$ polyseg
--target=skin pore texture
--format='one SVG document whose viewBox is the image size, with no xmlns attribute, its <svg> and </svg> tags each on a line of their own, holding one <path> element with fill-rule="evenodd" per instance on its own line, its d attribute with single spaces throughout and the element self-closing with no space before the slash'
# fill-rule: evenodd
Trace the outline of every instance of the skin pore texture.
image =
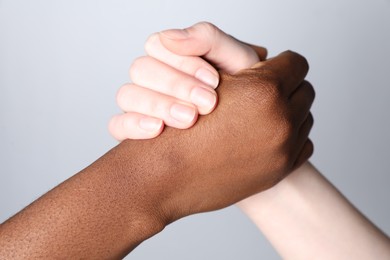
<svg viewBox="0 0 390 260">
<path fill-rule="evenodd" d="M 285 52 L 255 68 L 244 70 L 234 75 L 222 74 L 217 92 L 219 100 L 217 109 L 207 117 L 200 117 L 192 128 L 184 131 L 168 127 L 158 138 L 147 140 L 125 140 L 88 167 L 53 189 L 0 226 L 0 255 L 6 259 L 54 259 L 59 258 L 118 259 L 124 257 L 141 242 L 159 232 L 169 223 L 191 214 L 223 208 L 274 185 L 310 157 L 313 147 L 308 137 L 313 122 L 309 110 L 314 98 L 314 92 L 310 84 L 303 80 L 308 70 L 307 61 L 301 56 L 292 52 Z"/>
<path fill-rule="evenodd" d="M 237 204 L 269 240 L 283 259 L 390 259 L 390 239 L 367 219 L 330 183 L 324 178 L 318 170 L 309 163 L 305 163 L 274 187 L 245 199 Z M 161 86 L 166 85 L 167 78 L 172 79 L 190 93 L 194 83 L 187 84 L 189 75 L 209 86 L 211 90 L 215 88 L 216 79 L 198 72 L 206 69 L 214 76 L 218 74 L 215 69 L 234 74 L 243 69 L 251 67 L 261 60 L 265 60 L 267 53 L 265 49 L 241 42 L 226 34 L 210 23 L 200 23 L 183 30 L 170 30 L 151 35 L 144 46 L 149 57 L 141 57 L 132 65 L 130 73 L 134 83 L 153 91 L 142 97 L 144 102 L 159 103 L 166 99 L 165 105 L 176 102 L 190 102 L 191 100 L 183 98 L 174 91 L 161 90 Z M 137 118 L 156 115 L 147 109 L 135 114 L 123 104 L 131 103 L 135 97 L 139 97 L 137 90 L 126 96 L 126 87 L 119 92 L 119 96 L 123 95 L 118 103 L 126 113 L 115 117 L 111 125 L 111 132 L 119 140 L 127 138 L 149 138 L 162 132 L 162 124 L 157 130 L 152 128 L 142 132 L 137 126 Z M 158 118 L 159 122 L 179 128 L 190 127 L 196 120 L 196 116 L 187 124 L 175 124 L 168 113 Z M 150 79 L 158 70 L 166 70 L 165 74 Z M 216 105 L 212 103 L 206 111 L 211 112 Z M 169 96 L 154 95 L 163 92 Z M 196 104 L 187 104 L 196 110 Z M 142 70 L 142 75 L 133 72 Z M 200 115 L 202 110 L 198 109 Z"/>
</svg>

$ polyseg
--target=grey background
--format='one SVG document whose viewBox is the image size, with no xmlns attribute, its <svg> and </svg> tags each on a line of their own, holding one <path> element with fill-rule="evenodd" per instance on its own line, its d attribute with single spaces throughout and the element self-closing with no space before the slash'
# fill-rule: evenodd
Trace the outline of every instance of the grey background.
<svg viewBox="0 0 390 260">
<path fill-rule="evenodd" d="M 389 85 L 390 65 L 390 1 L 380 0 L 315 1 L 311 0 L 237 1 L 173 1 L 102 1 L 0 0 L 0 223 L 8 218 L 55 185 L 87 166 L 116 143 L 109 135 L 106 126 L 111 115 L 119 112 L 114 97 L 119 86 L 128 80 L 127 70 L 134 58 L 143 54 L 143 43 L 149 34 L 163 29 L 185 27 L 202 20 L 210 21 L 240 39 L 268 47 L 271 56 L 287 49 L 298 51 L 308 58 L 311 68 L 308 78 L 316 87 L 317 97 L 313 110 L 317 122 L 311 136 L 317 146 L 312 161 L 361 211 L 389 235 L 390 231 L 389 177 L 390 161 Z M 189 217 L 171 225 L 163 232 L 139 246 L 127 259 L 278 259 L 276 252 L 242 213 L 233 206 L 222 211 Z"/>
</svg>

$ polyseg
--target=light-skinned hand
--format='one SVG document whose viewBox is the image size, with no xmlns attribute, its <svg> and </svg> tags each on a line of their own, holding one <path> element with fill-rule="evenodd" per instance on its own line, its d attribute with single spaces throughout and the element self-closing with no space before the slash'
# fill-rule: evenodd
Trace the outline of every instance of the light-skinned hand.
<svg viewBox="0 0 390 260">
<path fill-rule="evenodd" d="M 242 69 L 250 67 L 257 62 L 266 58 L 267 50 L 261 47 L 251 46 L 241 42 L 226 34 L 210 23 L 202 22 L 183 30 L 169 30 L 151 35 L 144 46 L 148 56 L 138 58 L 130 68 L 130 75 L 133 83 L 122 86 L 118 92 L 117 99 L 118 104 L 125 113 L 114 117 L 109 124 L 110 133 L 117 139 L 122 140 L 127 138 L 134 139 L 142 139 L 153 138 L 161 133 L 165 124 L 172 127 L 184 129 L 192 126 L 196 121 L 198 114 L 204 115 L 212 112 L 216 105 L 217 96 L 214 90 L 218 85 L 219 79 L 219 73 L 210 63 L 218 69 L 232 74 Z"/>
</svg>

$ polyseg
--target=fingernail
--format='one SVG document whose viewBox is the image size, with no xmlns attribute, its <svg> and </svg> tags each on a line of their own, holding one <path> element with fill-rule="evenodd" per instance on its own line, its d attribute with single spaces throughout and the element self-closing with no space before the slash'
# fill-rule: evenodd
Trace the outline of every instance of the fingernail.
<svg viewBox="0 0 390 260">
<path fill-rule="evenodd" d="M 161 120 L 159 119 L 154 118 L 150 117 L 144 117 L 139 120 L 139 127 L 144 130 L 149 132 L 153 132 L 157 130 L 161 127 Z"/>
<path fill-rule="evenodd" d="M 187 123 L 191 122 L 194 119 L 195 115 L 196 112 L 194 108 L 186 106 L 187 105 L 177 104 L 178 103 L 171 105 L 170 113 L 173 118 L 180 122 Z"/>
<path fill-rule="evenodd" d="M 180 40 L 187 39 L 189 35 L 187 31 L 182 29 L 169 29 L 171 30 L 166 30 L 161 32 L 162 35 L 167 38 L 173 40 Z"/>
<path fill-rule="evenodd" d="M 204 88 L 200 87 L 196 87 L 191 91 L 190 98 L 193 103 L 199 107 L 210 109 L 213 107 L 214 107 L 216 100 L 216 95 L 214 94 L 210 91 Z"/>
<path fill-rule="evenodd" d="M 200 80 L 204 83 L 214 88 L 214 89 L 218 86 L 219 80 L 218 76 L 217 76 L 213 73 L 207 69 L 203 68 L 199 68 L 195 74 L 195 77 Z"/>
</svg>

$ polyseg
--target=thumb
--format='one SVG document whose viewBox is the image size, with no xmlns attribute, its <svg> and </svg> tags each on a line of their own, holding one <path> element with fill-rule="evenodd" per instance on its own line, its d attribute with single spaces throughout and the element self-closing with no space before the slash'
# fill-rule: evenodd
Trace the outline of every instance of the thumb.
<svg viewBox="0 0 390 260">
<path fill-rule="evenodd" d="M 233 74 L 240 70 L 248 68 L 252 66 L 256 63 L 266 58 L 267 52 L 265 48 L 255 46 L 251 46 L 238 40 L 231 36 L 225 33 L 213 24 L 206 22 L 202 22 L 185 29 L 173 29 L 160 32 L 159 35 L 160 40 L 166 49 L 178 55 L 189 56 L 201 56 L 219 69 L 227 72 Z"/>
</svg>

